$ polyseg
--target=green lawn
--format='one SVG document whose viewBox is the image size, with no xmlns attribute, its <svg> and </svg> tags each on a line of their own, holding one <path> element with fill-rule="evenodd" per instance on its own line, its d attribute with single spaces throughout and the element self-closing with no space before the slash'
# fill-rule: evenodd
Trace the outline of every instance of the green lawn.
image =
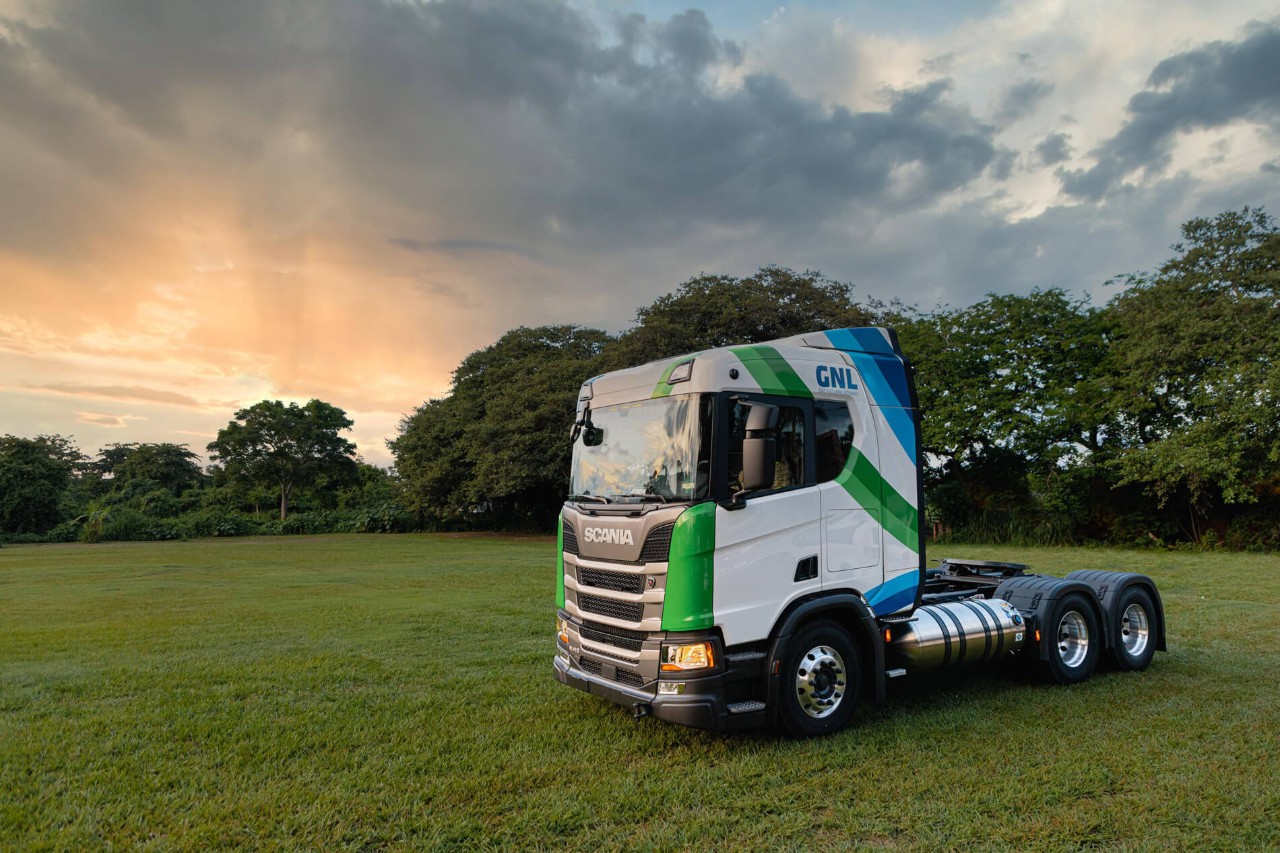
<svg viewBox="0 0 1280 853">
<path fill-rule="evenodd" d="M 1148 572 L 1160 583 L 1168 615 L 1170 649 L 1144 674 L 1105 673 L 1076 688 L 1045 687 L 998 670 L 892 681 L 888 705 L 864 710 L 856 726 L 834 738 L 795 743 L 766 734 L 721 736 L 647 720 L 553 682 L 553 539 L 404 535 L 212 540 L 166 543 L 6 547 L 0 550 L 0 849 L 251 846 L 325 848 L 433 847 L 702 849 L 875 847 L 1063 849 L 1076 846 L 1255 849 L 1280 846 L 1280 562 L 1277 556 L 972 547 L 944 549 L 958 556 L 1022 560 L 1049 572 L 1108 567 Z"/>
</svg>

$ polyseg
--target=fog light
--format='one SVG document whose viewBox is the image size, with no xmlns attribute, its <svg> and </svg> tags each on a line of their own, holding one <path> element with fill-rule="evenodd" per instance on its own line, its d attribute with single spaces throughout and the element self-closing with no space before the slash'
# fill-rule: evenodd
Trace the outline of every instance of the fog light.
<svg viewBox="0 0 1280 853">
<path fill-rule="evenodd" d="M 556 620 L 557 626 L 557 634 L 559 641 L 567 645 L 569 641 L 568 634 L 568 621 L 558 615 Z"/>
<path fill-rule="evenodd" d="M 712 645 L 710 641 L 691 644 L 665 646 L 661 670 L 666 671 L 676 671 L 701 669 L 713 667 L 714 663 Z"/>
<path fill-rule="evenodd" d="M 658 682 L 658 695 L 675 695 L 684 694 L 686 686 L 685 683 L 665 682 Z"/>
</svg>

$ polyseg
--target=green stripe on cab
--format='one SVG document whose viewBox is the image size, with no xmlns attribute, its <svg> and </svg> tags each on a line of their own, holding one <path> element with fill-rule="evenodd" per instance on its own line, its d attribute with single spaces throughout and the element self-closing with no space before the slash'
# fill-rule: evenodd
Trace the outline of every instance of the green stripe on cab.
<svg viewBox="0 0 1280 853">
<path fill-rule="evenodd" d="M 715 542 L 715 518 L 717 506 L 713 501 L 692 506 L 679 516 L 672 533 L 661 628 L 666 631 L 683 631 L 709 629 L 714 625 L 713 602 L 713 573 Z"/>
<path fill-rule="evenodd" d="M 871 461 L 853 447 L 843 470 L 836 479 L 836 483 L 845 489 L 862 508 L 869 510 L 878 510 L 880 523 L 891 536 L 914 552 L 918 552 L 919 546 L 918 530 L 919 512 L 884 479 Z"/>
<path fill-rule="evenodd" d="M 565 603 L 564 568 L 564 545 L 563 541 L 564 521 L 562 517 L 557 517 L 557 606 L 563 610 Z"/>
<path fill-rule="evenodd" d="M 669 382 L 669 378 L 676 367 L 687 362 L 693 361 L 702 352 L 698 352 L 690 355 L 680 356 L 669 363 L 664 370 L 651 395 L 650 399 L 666 397 L 671 395 L 673 386 Z"/>
<path fill-rule="evenodd" d="M 782 396 L 805 398 L 812 398 L 812 393 L 805 383 L 781 354 L 774 347 L 764 346 L 746 346 L 731 349 L 751 374 L 753 379 L 760 385 L 763 393 Z"/>
</svg>

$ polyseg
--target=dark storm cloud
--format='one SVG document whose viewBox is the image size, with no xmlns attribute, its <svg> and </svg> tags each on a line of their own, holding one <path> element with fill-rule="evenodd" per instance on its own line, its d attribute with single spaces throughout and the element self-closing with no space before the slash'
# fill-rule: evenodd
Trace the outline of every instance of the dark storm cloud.
<svg viewBox="0 0 1280 853">
<path fill-rule="evenodd" d="M 1067 159 L 1070 155 L 1072 149 L 1070 143 L 1070 134 L 1058 132 L 1049 135 L 1036 145 L 1034 150 L 1041 164 L 1047 166 L 1054 165 Z"/>
<path fill-rule="evenodd" d="M 1147 89 L 1134 95 L 1128 103 L 1129 119 L 1119 132 L 1092 152 L 1097 164 L 1086 170 L 1063 171 L 1060 175 L 1064 191 L 1073 196 L 1090 201 L 1099 201 L 1135 170 L 1156 174 L 1168 165 L 1174 141 L 1180 132 L 1218 127 L 1245 120 L 1280 129 L 1280 24 L 1254 24 L 1239 42 L 1215 42 L 1171 57 L 1158 64 L 1147 80 Z"/>
<path fill-rule="evenodd" d="M 1029 115 L 1040 101 L 1053 92 L 1054 84 L 1043 80 L 1033 79 L 1018 82 L 1009 87 L 1004 93 L 996 112 L 995 119 L 998 124 L 1004 125 Z"/>
<path fill-rule="evenodd" d="M 946 80 L 891 94 L 883 110 L 856 112 L 801 97 L 776 75 L 755 72 L 731 87 L 716 84 L 716 72 L 740 63 L 741 48 L 716 36 L 705 15 L 694 9 L 662 22 L 622 15 L 601 23 L 559 2 L 354 2 L 207 3 L 172 0 L 63 0 L 38 23 L 14 23 L 0 49 L 0 72 L 20 81 L 6 93 L 33 91 L 32 103 L 72 103 L 63 111 L 26 109 L 25 135 L 85 140 L 134 133 L 147 142 L 135 149 L 169 166 L 243 178 L 247 169 L 265 166 L 283 133 L 306 139 L 351 202 L 448 213 L 451 240 L 520 247 L 547 241 L 563 249 L 659 239 L 695 227 L 750 223 L 798 229 L 854 205 L 900 210 L 922 205 L 967 184 L 998 161 L 993 132 L 953 100 Z M 288 219 L 296 185 L 275 186 L 278 170 L 264 169 L 264 192 L 271 196 L 273 220 Z M 107 182 L 127 169 L 105 170 Z"/>
</svg>

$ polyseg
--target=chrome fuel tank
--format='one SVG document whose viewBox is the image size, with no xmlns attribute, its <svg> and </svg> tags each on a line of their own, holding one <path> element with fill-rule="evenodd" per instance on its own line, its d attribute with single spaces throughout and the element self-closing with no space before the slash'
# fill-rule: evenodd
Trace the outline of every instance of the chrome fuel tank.
<svg viewBox="0 0 1280 853">
<path fill-rule="evenodd" d="M 1025 643 L 1026 627 L 1021 613 L 1009 602 L 999 599 L 974 599 L 923 606 L 915 610 L 910 621 L 889 626 L 890 640 L 886 650 L 888 655 L 907 667 L 937 668 L 992 659 L 1019 651 Z"/>
</svg>

